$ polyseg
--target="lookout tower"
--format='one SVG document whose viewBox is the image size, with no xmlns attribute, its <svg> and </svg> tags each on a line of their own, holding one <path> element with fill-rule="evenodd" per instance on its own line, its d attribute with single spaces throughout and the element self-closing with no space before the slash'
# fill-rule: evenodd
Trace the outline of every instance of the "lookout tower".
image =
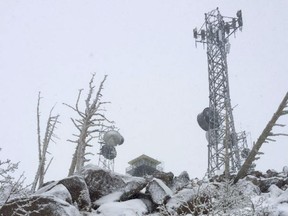
<svg viewBox="0 0 288 216">
<path fill-rule="evenodd" d="M 126 169 L 126 173 L 131 175 L 133 176 L 142 177 L 146 175 L 151 175 L 156 171 L 162 171 L 161 162 L 148 156 L 144 154 L 140 156 L 128 162 L 128 163 L 130 166 Z"/>
</svg>

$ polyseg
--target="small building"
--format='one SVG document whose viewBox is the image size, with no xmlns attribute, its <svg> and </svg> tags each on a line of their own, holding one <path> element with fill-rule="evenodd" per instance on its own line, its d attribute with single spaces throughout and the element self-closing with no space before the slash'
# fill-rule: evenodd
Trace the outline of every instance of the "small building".
<svg viewBox="0 0 288 216">
<path fill-rule="evenodd" d="M 131 175 L 133 176 L 142 177 L 146 175 L 151 175 L 156 171 L 162 171 L 161 162 L 148 156 L 144 154 L 140 156 L 128 162 L 128 163 L 130 166 L 126 169 L 126 173 Z"/>
</svg>

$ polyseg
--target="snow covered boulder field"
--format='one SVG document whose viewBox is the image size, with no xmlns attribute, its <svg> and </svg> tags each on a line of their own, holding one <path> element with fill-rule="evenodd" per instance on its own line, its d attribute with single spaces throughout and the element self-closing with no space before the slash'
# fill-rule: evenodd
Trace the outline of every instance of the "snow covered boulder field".
<svg viewBox="0 0 288 216">
<path fill-rule="evenodd" d="M 287 169 L 280 173 L 269 169 L 265 174 L 258 171 L 252 172 L 247 176 L 236 184 L 232 183 L 233 175 L 230 180 L 220 176 L 216 176 L 210 179 L 204 178 L 200 180 L 196 179 L 190 179 L 188 173 L 184 171 L 178 176 L 174 176 L 173 173 L 167 173 L 161 172 L 151 176 L 146 176 L 145 178 L 119 174 L 98 167 L 94 165 L 87 165 L 78 173 L 74 175 L 60 180 L 47 183 L 35 193 L 25 197 L 19 197 L 11 200 L 0 207 L 0 216 L 22 215 L 39 216 L 129 216 L 149 215 L 151 216 L 174 215 L 208 215 L 223 216 L 233 215 L 237 216 L 244 215 L 251 215 L 288 216 L 288 174 Z"/>
</svg>

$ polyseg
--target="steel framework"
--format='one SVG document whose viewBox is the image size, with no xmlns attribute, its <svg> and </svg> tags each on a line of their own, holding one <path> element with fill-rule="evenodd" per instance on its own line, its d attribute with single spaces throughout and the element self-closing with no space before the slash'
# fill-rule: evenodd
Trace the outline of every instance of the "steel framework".
<svg viewBox="0 0 288 216">
<path fill-rule="evenodd" d="M 206 135 L 208 142 L 208 175 L 211 176 L 215 175 L 218 170 L 228 169 L 229 173 L 239 171 L 242 161 L 241 151 L 247 146 L 245 131 L 238 134 L 235 131 L 230 96 L 228 75 L 227 56 L 230 48 L 229 37 L 239 29 L 242 30 L 243 23 L 241 11 L 238 11 L 236 18 L 222 16 L 217 8 L 208 13 L 205 14 L 205 22 L 198 31 L 196 27 L 193 32 L 196 43 L 201 43 L 207 46 L 208 73 L 209 83 L 209 107 L 199 114 L 197 118 L 200 127 L 206 131 Z"/>
</svg>

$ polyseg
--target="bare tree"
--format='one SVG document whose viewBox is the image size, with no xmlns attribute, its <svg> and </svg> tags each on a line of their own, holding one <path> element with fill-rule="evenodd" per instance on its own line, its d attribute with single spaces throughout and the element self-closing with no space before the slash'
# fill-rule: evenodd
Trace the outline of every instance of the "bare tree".
<svg viewBox="0 0 288 216">
<path fill-rule="evenodd" d="M 47 122 L 46 129 L 44 137 L 45 138 L 41 141 L 40 120 L 40 106 L 41 94 L 40 91 L 38 95 L 37 110 L 37 138 L 38 144 L 38 158 L 39 162 L 37 171 L 35 177 L 31 190 L 34 192 L 38 183 L 38 188 L 42 187 L 44 181 L 44 177 L 53 159 L 53 156 L 50 160 L 47 166 L 45 168 L 47 158 L 47 154 L 49 154 L 48 149 L 50 141 L 55 142 L 53 138 L 57 138 L 54 133 L 55 127 L 56 129 L 56 124 L 60 122 L 58 121 L 59 115 L 52 116 L 52 112 L 54 108 L 53 106 L 50 112 Z"/>
<path fill-rule="evenodd" d="M 87 97 L 85 101 L 85 110 L 83 111 L 79 108 L 79 104 L 81 96 L 83 89 L 80 89 L 78 95 L 76 102 L 75 107 L 69 105 L 64 103 L 64 105 L 68 106 L 78 114 L 79 118 L 75 119 L 71 118 L 74 125 L 78 130 L 78 134 L 73 136 L 76 136 L 76 140 L 68 140 L 69 142 L 76 143 L 76 147 L 75 152 L 73 156 L 68 175 L 73 175 L 75 171 L 79 171 L 83 167 L 85 162 L 90 161 L 85 157 L 89 154 L 93 154 L 89 152 L 85 152 L 87 147 L 92 147 L 90 141 L 94 138 L 99 137 L 99 133 L 103 132 L 107 128 L 112 126 L 106 126 L 107 123 L 112 124 L 114 123 L 107 119 L 104 114 L 105 109 L 103 109 L 103 105 L 110 102 L 102 102 L 102 93 L 103 87 L 107 77 L 107 75 L 105 75 L 99 86 L 97 93 L 94 95 L 95 86 L 94 83 L 95 74 L 93 74 L 91 79 L 89 83 L 89 91 Z"/>
<path fill-rule="evenodd" d="M 9 160 L 10 159 L 4 160 L 4 161 L 0 159 L 0 206 L 4 204 L 10 200 L 12 198 L 14 198 L 23 194 L 25 194 L 27 187 L 24 187 L 23 185 L 26 178 L 25 179 L 24 174 L 23 172 L 17 180 L 11 175 L 18 169 L 19 161 L 18 163 L 14 163 Z M 0 150 L 1 152 L 1 147 Z"/>
<path fill-rule="evenodd" d="M 234 183 L 235 183 L 240 179 L 246 176 L 249 169 L 253 162 L 257 159 L 256 156 L 259 152 L 259 150 L 261 147 L 263 143 L 272 142 L 277 140 L 271 138 L 271 137 L 280 136 L 288 136 L 288 134 L 282 133 L 273 133 L 272 130 L 274 126 L 278 126 L 282 127 L 286 126 L 282 124 L 277 124 L 277 120 L 282 116 L 288 114 L 288 109 L 287 111 L 288 105 L 288 91 L 279 106 L 277 110 L 274 114 L 272 118 L 266 126 L 262 133 L 253 147 L 244 163 L 234 179 Z"/>
</svg>

